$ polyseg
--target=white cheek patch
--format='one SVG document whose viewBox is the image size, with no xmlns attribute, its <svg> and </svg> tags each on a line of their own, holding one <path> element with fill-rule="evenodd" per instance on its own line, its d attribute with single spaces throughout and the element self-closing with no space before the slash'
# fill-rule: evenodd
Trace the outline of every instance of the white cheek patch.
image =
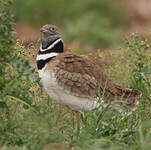
<svg viewBox="0 0 151 150">
<path fill-rule="evenodd" d="M 37 55 L 36 61 L 43 60 L 48 60 L 46 59 L 52 58 L 58 55 L 57 53 L 48 53 L 50 54 L 45 54 Z"/>
<path fill-rule="evenodd" d="M 57 40 L 53 43 L 47 48 L 46 49 L 42 49 L 42 44 L 40 47 L 40 51 L 43 52 L 48 50 L 52 48 L 58 43 L 61 41 L 63 42 L 62 39 L 59 39 Z"/>
</svg>

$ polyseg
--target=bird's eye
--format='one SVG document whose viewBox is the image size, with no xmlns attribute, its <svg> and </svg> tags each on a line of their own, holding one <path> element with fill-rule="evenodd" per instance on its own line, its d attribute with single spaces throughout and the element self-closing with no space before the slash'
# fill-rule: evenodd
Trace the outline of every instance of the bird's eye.
<svg viewBox="0 0 151 150">
<path fill-rule="evenodd" d="M 56 29 L 52 27 L 51 30 L 52 31 L 54 31 Z"/>
</svg>

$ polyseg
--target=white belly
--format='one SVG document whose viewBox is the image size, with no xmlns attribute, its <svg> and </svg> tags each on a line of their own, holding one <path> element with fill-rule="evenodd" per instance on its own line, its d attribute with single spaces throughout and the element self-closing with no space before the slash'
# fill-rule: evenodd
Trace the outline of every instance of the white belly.
<svg viewBox="0 0 151 150">
<path fill-rule="evenodd" d="M 68 107 L 73 110 L 78 111 L 90 111 L 95 108 L 99 106 L 99 104 L 95 101 L 92 99 L 76 97 L 77 96 L 72 95 L 67 91 L 64 90 L 63 87 L 62 87 L 58 85 L 56 80 L 55 75 L 54 73 L 51 74 L 43 69 L 39 71 L 39 76 L 41 77 L 42 81 L 42 83 L 48 94 L 51 98 L 59 103 Z"/>
</svg>

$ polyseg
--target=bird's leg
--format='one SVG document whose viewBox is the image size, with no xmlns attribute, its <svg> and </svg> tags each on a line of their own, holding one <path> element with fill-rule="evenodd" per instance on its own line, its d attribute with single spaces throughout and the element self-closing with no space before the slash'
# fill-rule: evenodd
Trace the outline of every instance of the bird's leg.
<svg viewBox="0 0 151 150">
<path fill-rule="evenodd" d="M 75 113 L 76 112 L 72 111 L 73 115 L 72 120 L 73 129 L 75 129 Z"/>
<path fill-rule="evenodd" d="M 74 112 L 75 119 L 74 122 L 75 123 L 76 120 L 76 124 L 72 124 L 74 125 L 72 126 L 76 129 L 77 135 L 78 136 L 80 132 L 80 121 L 79 112 L 75 111 Z M 73 118 L 74 118 L 74 117 L 73 116 Z"/>
<path fill-rule="evenodd" d="M 84 125 L 84 117 L 82 113 L 81 115 L 82 125 Z"/>
<path fill-rule="evenodd" d="M 79 136 L 80 130 L 80 121 L 79 112 L 76 112 L 77 127 L 76 126 L 77 130 L 77 136 Z"/>
</svg>

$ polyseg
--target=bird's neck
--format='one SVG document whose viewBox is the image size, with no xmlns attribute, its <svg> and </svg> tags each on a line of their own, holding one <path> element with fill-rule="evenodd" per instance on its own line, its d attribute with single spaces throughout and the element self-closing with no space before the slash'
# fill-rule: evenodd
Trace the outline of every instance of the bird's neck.
<svg viewBox="0 0 151 150">
<path fill-rule="evenodd" d="M 63 44 L 63 42 L 61 38 L 54 38 L 56 39 L 52 39 L 48 41 L 43 41 L 43 40 L 42 38 L 42 43 L 39 50 L 36 60 L 37 64 L 37 68 L 40 70 L 52 59 L 58 55 L 59 53 L 63 53 L 64 49 Z"/>
<path fill-rule="evenodd" d="M 41 43 L 40 49 L 38 53 L 39 54 L 49 54 L 53 52 L 54 54 L 54 52 L 57 53 L 62 53 L 64 51 L 63 46 L 63 42 L 61 38 L 53 38 L 55 39 L 52 39 L 48 40 L 50 39 L 44 40 L 42 40 L 42 45 Z"/>
</svg>

